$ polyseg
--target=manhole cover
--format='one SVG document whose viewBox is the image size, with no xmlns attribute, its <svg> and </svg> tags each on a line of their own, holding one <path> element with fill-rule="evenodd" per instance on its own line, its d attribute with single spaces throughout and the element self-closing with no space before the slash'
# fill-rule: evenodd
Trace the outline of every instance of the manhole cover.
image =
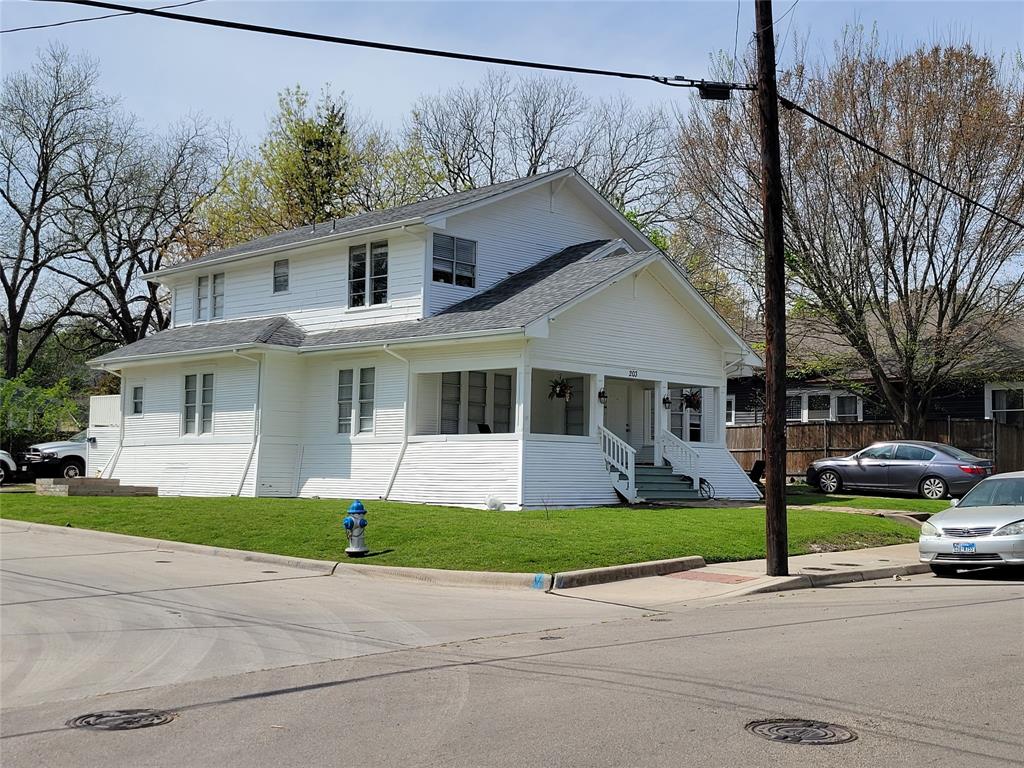
<svg viewBox="0 0 1024 768">
<path fill-rule="evenodd" d="M 96 712 L 79 716 L 67 721 L 66 725 L 71 728 L 76 728 L 96 730 L 129 730 L 162 725 L 169 723 L 176 717 L 175 713 L 160 710 L 148 709 L 125 709 Z"/>
<path fill-rule="evenodd" d="M 785 743 L 818 745 L 839 744 L 856 740 L 857 736 L 853 731 L 838 725 L 818 721 L 794 719 L 771 719 L 750 722 L 745 726 L 748 731 L 769 740 Z"/>
</svg>

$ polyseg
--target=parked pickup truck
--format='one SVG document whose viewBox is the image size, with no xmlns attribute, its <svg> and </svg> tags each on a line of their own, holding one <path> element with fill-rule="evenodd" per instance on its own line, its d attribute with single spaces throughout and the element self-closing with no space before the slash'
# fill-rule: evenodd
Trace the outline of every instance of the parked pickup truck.
<svg viewBox="0 0 1024 768">
<path fill-rule="evenodd" d="M 36 444 L 29 447 L 28 451 L 18 457 L 18 472 L 31 478 L 40 477 L 60 477 L 72 478 L 84 476 L 86 467 L 87 431 L 82 431 L 65 441 L 60 441 Z"/>
</svg>

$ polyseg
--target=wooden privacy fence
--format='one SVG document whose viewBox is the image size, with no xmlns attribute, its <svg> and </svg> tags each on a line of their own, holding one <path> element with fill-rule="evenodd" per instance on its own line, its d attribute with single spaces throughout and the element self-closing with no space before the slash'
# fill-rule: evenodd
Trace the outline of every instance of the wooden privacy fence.
<svg viewBox="0 0 1024 768">
<path fill-rule="evenodd" d="M 787 450 L 786 473 L 792 476 L 802 476 L 811 462 L 820 458 L 848 455 L 876 441 L 899 439 L 897 424 L 886 421 L 865 421 L 861 422 L 820 422 L 787 424 Z M 928 421 L 923 439 L 952 445 L 979 457 L 991 459 L 999 472 L 1024 470 L 1024 427 L 1000 424 L 991 420 L 950 418 Z M 763 459 L 763 425 L 731 426 L 727 428 L 727 447 L 743 469 L 749 471 L 756 460 Z"/>
</svg>

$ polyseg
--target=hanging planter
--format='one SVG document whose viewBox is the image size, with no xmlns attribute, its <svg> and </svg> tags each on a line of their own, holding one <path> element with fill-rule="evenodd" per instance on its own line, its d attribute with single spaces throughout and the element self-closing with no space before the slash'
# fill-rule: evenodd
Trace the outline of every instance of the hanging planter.
<svg viewBox="0 0 1024 768">
<path fill-rule="evenodd" d="M 686 392 L 683 396 L 684 407 L 692 411 L 700 411 L 702 398 L 700 389 L 694 389 Z"/>
<path fill-rule="evenodd" d="M 563 377 L 556 377 L 550 381 L 549 399 L 564 399 L 567 403 L 571 400 L 573 393 L 572 385 Z"/>
</svg>

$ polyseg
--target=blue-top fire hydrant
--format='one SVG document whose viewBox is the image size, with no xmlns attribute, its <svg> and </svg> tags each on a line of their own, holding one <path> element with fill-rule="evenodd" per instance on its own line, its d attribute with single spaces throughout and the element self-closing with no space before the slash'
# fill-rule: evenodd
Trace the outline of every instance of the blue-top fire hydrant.
<svg viewBox="0 0 1024 768">
<path fill-rule="evenodd" d="M 360 500 L 354 500 L 350 506 L 347 514 L 343 521 L 349 544 L 345 551 L 351 557 L 361 557 L 367 554 L 369 550 L 365 544 L 365 530 L 367 523 L 365 518 L 366 510 Z"/>
</svg>

